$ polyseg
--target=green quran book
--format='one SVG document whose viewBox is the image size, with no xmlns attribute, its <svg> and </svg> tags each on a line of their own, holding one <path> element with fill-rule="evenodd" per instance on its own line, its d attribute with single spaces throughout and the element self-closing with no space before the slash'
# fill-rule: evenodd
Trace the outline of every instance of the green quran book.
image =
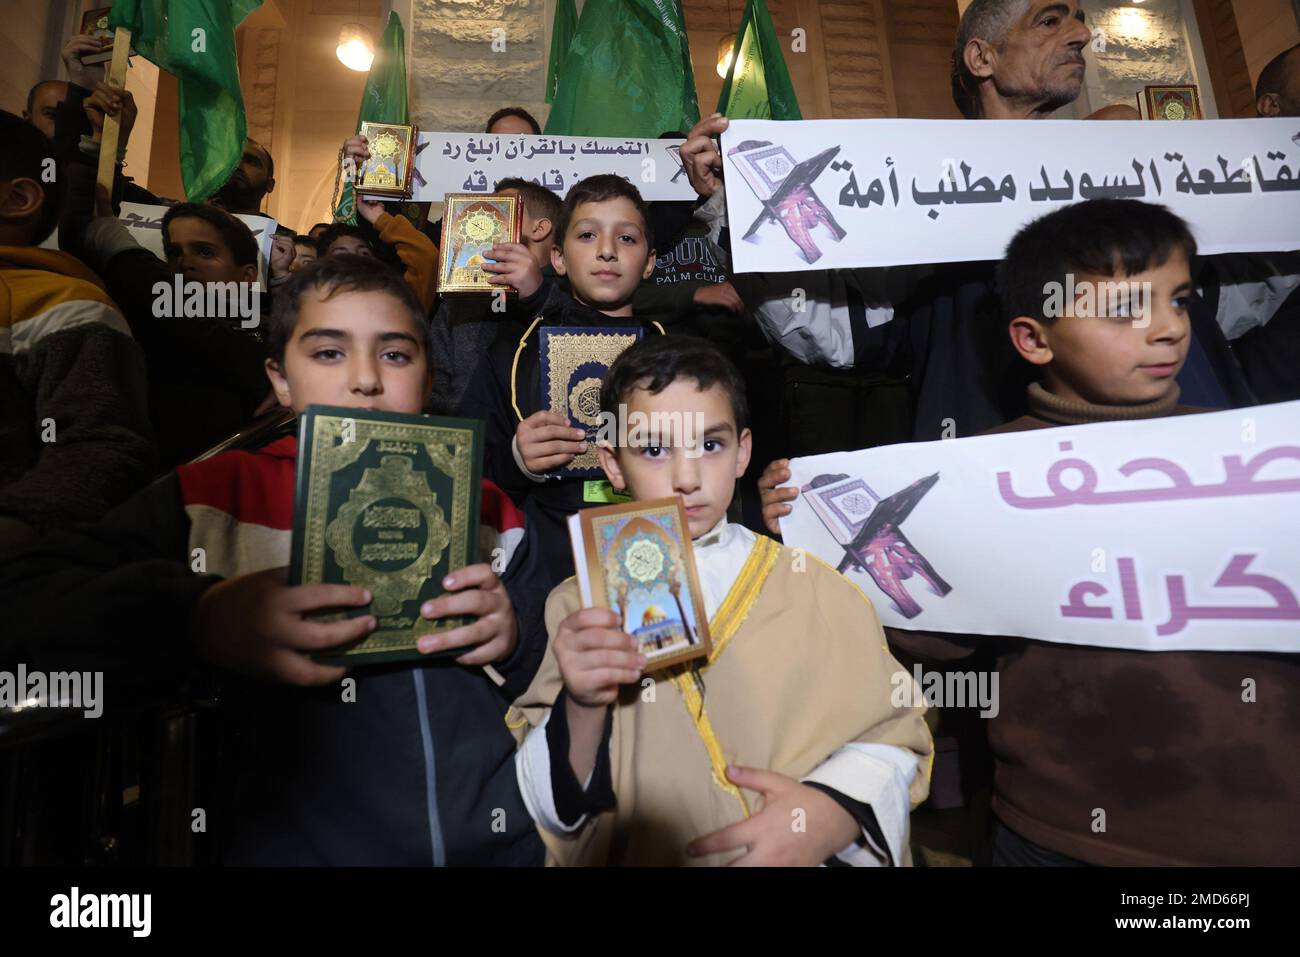
<svg viewBox="0 0 1300 957">
<path fill-rule="evenodd" d="M 481 422 L 316 405 L 310 405 L 300 417 L 293 534 L 289 578 L 290 584 L 321 583 L 357 585 L 370 590 L 371 605 L 319 615 L 323 621 L 374 614 L 379 627 L 362 641 L 313 657 L 321 663 L 347 666 L 428 658 L 417 651 L 418 638 L 464 625 L 470 618 L 422 619 L 419 606 L 443 593 L 442 580 L 449 572 L 477 562 L 483 442 Z"/>
</svg>

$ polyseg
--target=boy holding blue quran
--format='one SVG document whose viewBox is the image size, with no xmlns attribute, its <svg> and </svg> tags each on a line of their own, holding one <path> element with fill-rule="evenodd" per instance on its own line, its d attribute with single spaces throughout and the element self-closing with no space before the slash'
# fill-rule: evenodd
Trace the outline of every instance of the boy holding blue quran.
<svg viewBox="0 0 1300 957">
<path fill-rule="evenodd" d="M 628 348 L 612 365 L 601 390 L 601 410 L 630 420 L 613 445 L 602 436 L 598 457 L 610 483 L 635 501 L 578 512 L 571 521 L 578 576 L 554 588 L 545 607 L 550 646 L 536 677 L 506 718 L 522 744 L 516 759 L 522 792 L 554 863 L 570 865 L 738 864 L 742 865 L 907 864 L 909 810 L 927 796 L 932 745 L 921 707 L 892 703 L 892 684 L 912 680 L 889 655 L 875 610 L 859 589 L 832 569 L 726 520 L 736 481 L 748 466 L 752 442 L 743 383 L 731 362 L 711 344 L 694 338 L 651 336 Z"/>
<path fill-rule="evenodd" d="M 463 397 L 458 414 L 486 422 L 485 476 L 509 493 L 526 514 L 537 549 L 531 574 L 545 591 L 573 572 L 565 520 L 577 510 L 613 501 L 610 487 L 600 470 L 593 441 L 600 424 L 599 387 L 606 370 L 622 351 L 644 336 L 663 334 L 662 326 L 636 318 L 631 303 L 638 287 L 654 271 L 654 238 L 647 223 L 645 205 L 637 189 L 619 175 L 595 175 L 579 182 L 565 196 L 550 257 L 557 274 L 567 277 L 572 295 L 544 278 L 532 258 L 517 244 L 492 247 L 493 264 L 483 267 L 519 292 L 516 314 L 527 320 L 523 328 L 504 324 Z"/>
</svg>

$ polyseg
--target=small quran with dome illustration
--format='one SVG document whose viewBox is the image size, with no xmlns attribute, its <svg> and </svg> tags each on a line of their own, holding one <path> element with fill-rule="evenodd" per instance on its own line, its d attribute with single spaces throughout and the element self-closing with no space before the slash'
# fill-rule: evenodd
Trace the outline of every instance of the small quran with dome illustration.
<svg viewBox="0 0 1300 957">
<path fill-rule="evenodd" d="M 646 673 L 709 656 L 711 645 L 707 616 L 694 559 L 694 549 L 681 497 L 676 497 L 580 510 L 568 519 L 576 572 L 584 607 L 607 607 L 618 613 L 622 629 L 637 641 L 639 652 L 647 657 Z"/>
<path fill-rule="evenodd" d="M 358 132 L 366 138 L 370 156 L 356 173 L 357 190 L 362 196 L 402 200 L 411 198 L 414 161 L 418 132 L 413 125 L 363 121 Z"/>
<path fill-rule="evenodd" d="M 489 254 L 494 244 L 519 242 L 519 202 L 516 196 L 508 194 L 464 194 L 452 193 L 445 196 L 441 243 L 439 249 L 438 293 L 490 293 L 497 291 L 515 292 L 510 286 L 489 282 L 492 274 L 484 270 L 484 263 L 493 262 Z"/>
</svg>

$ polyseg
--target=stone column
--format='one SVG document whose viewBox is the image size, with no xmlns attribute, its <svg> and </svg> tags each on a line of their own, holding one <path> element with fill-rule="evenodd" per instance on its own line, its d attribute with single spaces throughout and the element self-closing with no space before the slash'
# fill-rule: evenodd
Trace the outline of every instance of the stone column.
<svg viewBox="0 0 1300 957">
<path fill-rule="evenodd" d="M 410 51 L 408 61 L 412 121 L 424 130 L 481 131 L 488 116 L 503 106 L 522 106 L 543 122 L 545 113 L 544 88 L 549 5 L 545 0 L 411 0 Z"/>
</svg>

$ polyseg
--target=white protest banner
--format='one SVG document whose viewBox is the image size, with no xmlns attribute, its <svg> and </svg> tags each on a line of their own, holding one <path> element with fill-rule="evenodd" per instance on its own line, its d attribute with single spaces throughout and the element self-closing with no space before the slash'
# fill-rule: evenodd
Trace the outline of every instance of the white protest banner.
<svg viewBox="0 0 1300 957">
<path fill-rule="evenodd" d="M 1102 197 L 1138 199 L 1167 206 L 1190 223 L 1203 254 L 1300 249 L 1300 119 L 1270 119 L 1172 122 L 998 121 L 904 120 L 733 121 L 721 138 L 734 272 L 789 271 L 1001 259 L 1010 240 L 1023 225 L 1070 202 Z"/>
<path fill-rule="evenodd" d="M 883 624 L 903 629 L 1028 637 L 1060 643 L 1153 651 L 1175 650 L 1300 652 L 1300 401 L 1212 413 L 1044 429 L 792 459 L 792 483 L 801 490 L 781 528 L 786 545 L 806 549 L 846 575 L 872 600 Z"/>
<path fill-rule="evenodd" d="M 143 204 L 123 202 L 120 209 L 119 219 L 126 226 L 137 243 L 154 253 L 161 259 L 166 260 L 162 234 L 162 220 L 170 207 L 165 205 Z M 278 222 L 274 219 L 263 216 L 244 214 L 232 214 L 249 228 L 258 246 L 259 281 L 265 289 L 269 258 Z"/>
<path fill-rule="evenodd" d="M 539 184 L 563 197 L 576 182 L 591 175 L 612 173 L 622 175 L 636 186 L 646 201 L 697 199 L 678 158 L 682 139 L 627 139 L 515 134 L 488 134 L 420 132 L 417 140 L 413 200 L 440 203 L 447 193 L 492 193 L 497 180 L 515 176 Z"/>
</svg>

